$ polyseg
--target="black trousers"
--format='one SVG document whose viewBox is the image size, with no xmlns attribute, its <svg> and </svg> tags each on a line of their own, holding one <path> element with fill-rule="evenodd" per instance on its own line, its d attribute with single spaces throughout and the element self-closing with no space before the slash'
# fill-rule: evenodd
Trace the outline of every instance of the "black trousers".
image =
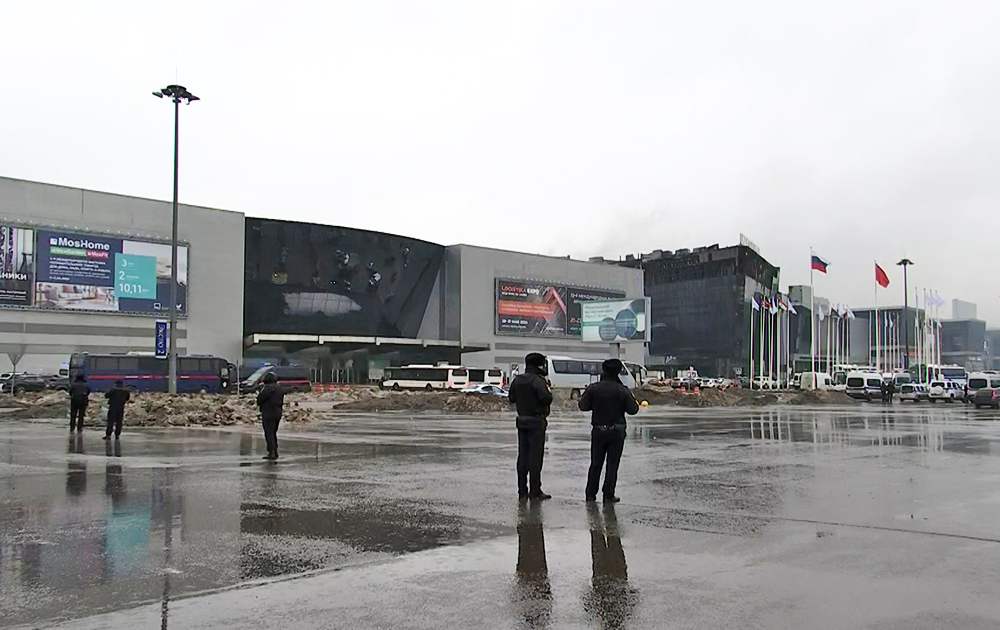
<svg viewBox="0 0 1000 630">
<path fill-rule="evenodd" d="M 88 404 L 86 401 L 81 402 L 71 401 L 70 407 L 71 421 L 70 426 L 71 430 L 77 427 L 82 429 Z"/>
<path fill-rule="evenodd" d="M 280 421 L 280 417 L 276 418 L 262 417 L 262 422 L 268 454 L 277 454 L 278 448 L 277 432 Z"/>
<path fill-rule="evenodd" d="M 106 436 L 110 436 L 113 431 L 116 437 L 120 436 L 122 428 L 124 416 L 124 409 L 119 409 L 109 408 L 107 416 L 107 423 Z"/>
<path fill-rule="evenodd" d="M 518 428 L 518 454 L 516 466 L 518 478 L 518 494 L 536 495 L 541 493 L 541 472 L 543 464 L 545 429 L 522 429 Z"/>
<path fill-rule="evenodd" d="M 586 490 L 586 497 L 596 497 L 602 469 L 606 459 L 607 467 L 603 489 L 603 494 L 607 497 L 614 496 L 616 487 L 619 467 L 625 441 L 626 433 L 624 427 L 617 427 L 610 429 L 596 427 L 592 428 L 591 451 L 591 459 Z"/>
</svg>

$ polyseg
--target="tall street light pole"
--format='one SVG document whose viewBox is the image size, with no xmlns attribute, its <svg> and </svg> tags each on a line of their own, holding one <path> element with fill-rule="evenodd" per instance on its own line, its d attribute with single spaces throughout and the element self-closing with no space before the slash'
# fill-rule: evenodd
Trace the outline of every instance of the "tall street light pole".
<svg viewBox="0 0 1000 630">
<path fill-rule="evenodd" d="M 904 271 L 904 306 L 903 319 L 904 351 L 904 369 L 909 369 L 909 341 L 908 310 L 908 286 L 907 271 L 908 267 L 914 263 L 905 257 L 896 264 L 902 266 Z M 916 330 L 917 319 L 915 314 L 914 321 L 914 330 Z"/>
<path fill-rule="evenodd" d="M 176 332 L 178 301 L 177 291 L 178 285 L 178 188 L 179 154 L 179 104 L 183 102 L 187 104 L 200 99 L 192 94 L 183 86 L 175 85 L 169 85 L 165 88 L 152 94 L 159 98 L 167 97 L 173 102 L 175 111 L 174 122 L 174 153 L 171 252 L 171 272 L 169 316 L 169 346 L 168 355 L 169 383 L 169 393 L 177 394 L 177 367 Z"/>
</svg>

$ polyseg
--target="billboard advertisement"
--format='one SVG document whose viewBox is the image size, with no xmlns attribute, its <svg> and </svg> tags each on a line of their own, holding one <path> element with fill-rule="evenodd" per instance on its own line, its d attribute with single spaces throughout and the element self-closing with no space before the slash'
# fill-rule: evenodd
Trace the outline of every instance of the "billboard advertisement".
<svg viewBox="0 0 1000 630">
<path fill-rule="evenodd" d="M 35 250 L 34 229 L 10 226 L 0 226 L 0 305 L 9 306 L 30 306 L 32 302 L 34 275 L 34 254 Z"/>
<path fill-rule="evenodd" d="M 625 297 L 624 292 L 618 291 L 569 287 L 552 283 L 506 279 L 497 279 L 496 284 L 496 318 L 495 333 L 500 334 L 535 336 L 568 337 L 580 338 L 582 333 L 581 304 L 597 300 L 620 299 Z"/>
<path fill-rule="evenodd" d="M 158 314 L 169 311 L 171 263 L 171 248 L 170 244 L 41 229 L 36 232 L 34 304 L 38 308 Z M 178 313 L 186 313 L 187 263 L 187 246 L 178 246 Z"/>
<path fill-rule="evenodd" d="M 500 334 L 514 334 L 536 336 L 566 336 L 567 322 L 566 288 L 545 283 L 510 280 L 496 280 L 496 332 Z"/>
<path fill-rule="evenodd" d="M 616 343 L 630 341 L 650 341 L 650 327 L 647 320 L 647 313 L 649 313 L 649 298 L 642 299 L 589 302 L 581 305 L 582 317 L 582 340 L 586 342 Z"/>
<path fill-rule="evenodd" d="M 567 309 L 568 315 L 567 336 L 578 338 L 582 336 L 582 317 L 581 304 L 585 302 L 602 301 L 625 298 L 625 293 L 620 291 L 589 289 L 567 288 Z"/>
</svg>

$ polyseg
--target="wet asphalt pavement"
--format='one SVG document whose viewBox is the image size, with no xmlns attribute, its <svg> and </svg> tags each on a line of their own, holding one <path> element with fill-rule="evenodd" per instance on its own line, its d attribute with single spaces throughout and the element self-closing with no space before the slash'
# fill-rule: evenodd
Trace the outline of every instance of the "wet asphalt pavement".
<svg viewBox="0 0 1000 630">
<path fill-rule="evenodd" d="M 282 460 L 262 462 L 263 436 L 252 430 L 127 429 L 118 446 L 93 429 L 78 437 L 52 422 L 3 422 L 0 452 L 0 626 L 88 628 L 245 628 L 276 624 L 286 628 L 620 628 L 1000 628 L 1000 415 L 959 406 L 875 406 L 703 410 L 645 409 L 630 426 L 619 482 L 622 504 L 609 508 L 582 501 L 589 450 L 586 420 L 582 415 L 557 417 L 550 423 L 543 482 L 553 501 L 523 504 L 515 497 L 515 434 L 510 417 L 362 414 L 306 427 L 282 427 Z"/>
</svg>

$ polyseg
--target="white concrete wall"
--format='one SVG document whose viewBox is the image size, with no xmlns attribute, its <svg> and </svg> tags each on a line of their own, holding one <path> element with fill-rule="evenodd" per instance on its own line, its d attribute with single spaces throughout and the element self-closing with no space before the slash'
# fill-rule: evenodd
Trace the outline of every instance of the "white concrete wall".
<svg viewBox="0 0 1000 630">
<path fill-rule="evenodd" d="M 179 240 L 189 245 L 188 315 L 179 325 L 186 336 L 177 336 L 180 352 L 213 354 L 237 363 L 242 355 L 244 244 L 244 214 L 236 212 L 182 205 L 179 209 Z M 169 202 L 137 198 L 0 177 L 0 224 L 31 225 L 65 230 L 169 241 L 171 236 L 171 206 Z M 17 369 L 27 371 L 49 371 L 58 367 L 74 351 L 153 351 L 154 316 L 142 316 L 0 308 L 0 354 L 24 349 L 27 354 Z M 0 370 L 9 369 L 8 357 L 0 355 Z"/>
<path fill-rule="evenodd" d="M 495 334 L 495 280 L 499 278 L 541 281 L 570 286 L 623 291 L 627 299 L 644 297 L 643 274 L 641 270 L 611 265 L 462 245 L 447 248 L 446 269 L 454 269 L 455 265 L 447 265 L 448 259 L 459 261 L 460 272 L 445 278 L 445 298 L 460 292 L 461 313 L 458 333 L 463 344 L 487 343 L 490 351 L 463 354 L 463 362 L 468 365 L 509 369 L 511 363 L 520 361 L 529 352 L 536 351 L 551 355 L 565 355 L 583 358 L 608 358 L 611 354 L 610 345 L 587 343 L 570 338 L 512 336 Z M 624 359 L 644 364 L 645 348 L 641 342 L 622 345 Z"/>
</svg>

